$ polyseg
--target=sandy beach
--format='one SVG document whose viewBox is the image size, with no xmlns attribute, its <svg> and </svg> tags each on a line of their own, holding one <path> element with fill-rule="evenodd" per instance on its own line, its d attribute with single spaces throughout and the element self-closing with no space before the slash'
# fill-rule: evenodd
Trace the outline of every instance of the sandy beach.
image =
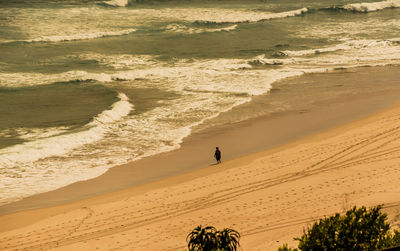
<svg viewBox="0 0 400 251">
<path fill-rule="evenodd" d="M 393 227 L 400 228 L 400 189 L 398 185 L 400 178 L 400 116 L 399 91 L 390 89 L 379 92 L 348 95 L 316 104 L 308 109 L 271 117 L 260 117 L 228 125 L 208 129 L 194 133 L 184 141 L 180 149 L 155 156 L 114 168 L 98 178 L 73 184 L 55 191 L 37 195 L 0 207 L 0 250 L 27 249 L 32 250 L 186 250 L 186 235 L 198 225 L 210 225 L 220 228 L 229 227 L 241 232 L 241 250 L 275 250 L 284 243 L 297 246 L 293 238 L 301 235 L 304 228 L 319 219 L 337 212 L 343 212 L 353 206 L 369 206 L 382 205 Z M 368 81 L 379 81 L 379 71 L 396 83 L 399 74 L 398 67 L 361 69 L 362 74 L 369 72 Z M 217 143 L 222 148 L 223 162 L 219 165 L 213 165 L 212 153 Z M 360 79 L 356 72 L 353 78 Z"/>
<path fill-rule="evenodd" d="M 188 250 L 186 236 L 199 225 L 234 229 L 241 234 L 239 251 L 275 250 L 286 243 L 291 247 L 297 247 L 295 238 L 301 236 L 306 228 L 323 217 L 344 212 L 353 207 L 381 205 L 393 227 L 400 229 L 400 66 L 400 0 L 324 0 L 314 1 L 282 0 L 188 1 L 162 0 L 20 0 L 0 2 L 0 250 L 128 250 L 143 251 Z M 216 163 L 214 156 L 217 147 L 222 151 L 222 163 Z"/>
</svg>

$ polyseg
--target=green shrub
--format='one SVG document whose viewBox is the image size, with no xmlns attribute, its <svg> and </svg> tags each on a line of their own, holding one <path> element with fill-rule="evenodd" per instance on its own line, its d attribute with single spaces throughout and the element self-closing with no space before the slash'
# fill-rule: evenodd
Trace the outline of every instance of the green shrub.
<svg viewBox="0 0 400 251">
<path fill-rule="evenodd" d="M 328 218 L 324 218 L 313 224 L 313 226 L 305 231 L 302 237 L 294 239 L 299 241 L 298 249 L 303 251 L 316 250 L 348 250 L 346 251 L 376 250 L 400 245 L 400 232 L 396 230 L 390 232 L 390 225 L 387 221 L 387 215 L 381 213 L 381 207 L 379 206 L 367 210 L 365 206 L 358 209 L 355 207 L 348 211 L 343 215 L 336 214 Z M 292 250 L 285 245 L 279 248 L 280 251 L 287 251 Z"/>
<path fill-rule="evenodd" d="M 286 244 L 283 244 L 283 246 L 278 248 L 278 251 L 298 251 L 298 249 L 297 248 L 293 249 L 288 247 L 288 244 L 284 243 Z"/>
</svg>

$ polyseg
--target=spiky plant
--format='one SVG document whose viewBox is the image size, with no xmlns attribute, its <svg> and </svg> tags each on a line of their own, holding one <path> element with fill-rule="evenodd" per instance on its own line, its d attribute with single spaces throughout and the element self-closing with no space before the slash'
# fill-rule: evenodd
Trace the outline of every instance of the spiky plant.
<svg viewBox="0 0 400 251">
<path fill-rule="evenodd" d="M 202 227 L 201 225 L 197 227 L 191 232 L 190 232 L 186 238 L 187 243 L 188 241 L 188 246 L 189 250 L 198 251 L 211 251 L 218 250 L 218 240 L 216 234 L 216 230 L 214 227 L 210 226 Z"/>
<path fill-rule="evenodd" d="M 236 251 L 239 245 L 240 234 L 235 230 L 227 228 L 224 228 L 223 230 L 216 233 L 218 241 L 218 246 L 219 250 L 230 251 Z"/>
</svg>

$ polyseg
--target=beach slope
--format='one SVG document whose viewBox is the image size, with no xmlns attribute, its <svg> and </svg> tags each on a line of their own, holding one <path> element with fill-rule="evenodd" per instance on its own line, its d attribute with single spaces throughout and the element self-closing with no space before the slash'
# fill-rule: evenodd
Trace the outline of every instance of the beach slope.
<svg viewBox="0 0 400 251">
<path fill-rule="evenodd" d="M 295 142 L 275 149 L 254 154 L 185 174 L 176 176 L 141 187 L 132 188 L 58 206 L 27 211 L 1 216 L 0 250 L 11 249 L 102 250 L 186 250 L 185 236 L 198 225 L 212 225 L 218 228 L 231 227 L 241 232 L 241 247 L 245 250 L 275 250 L 284 243 L 295 245 L 293 238 L 302 234 L 303 229 L 318 219 L 336 212 L 343 212 L 353 206 L 368 206 L 382 205 L 394 227 L 400 227 L 400 188 L 398 184 L 400 177 L 400 105 L 363 119 Z M 41 219 L 24 225 L 24 220 L 32 217 Z"/>
</svg>

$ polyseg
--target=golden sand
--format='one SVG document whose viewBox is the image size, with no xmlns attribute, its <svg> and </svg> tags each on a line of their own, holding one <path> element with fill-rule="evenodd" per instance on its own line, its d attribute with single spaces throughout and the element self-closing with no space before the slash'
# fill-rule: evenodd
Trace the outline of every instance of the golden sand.
<svg viewBox="0 0 400 251">
<path fill-rule="evenodd" d="M 295 245 L 293 238 L 302 234 L 303 229 L 321 217 L 344 211 L 355 205 L 373 206 L 383 204 L 384 211 L 388 212 L 393 226 L 398 227 L 400 222 L 400 118 L 400 105 L 396 107 L 359 121 L 293 143 L 280 148 L 251 155 L 199 170 L 193 173 L 173 177 L 163 181 L 152 183 L 146 189 L 132 188 L 69 204 L 7 215 L 0 217 L 3 226 L 0 235 L 0 250 L 12 249 L 97 250 L 186 250 L 185 236 L 197 225 L 212 225 L 218 228 L 231 227 L 240 232 L 242 236 L 240 241 L 242 250 L 276 250 L 278 246 L 286 242 Z M 39 220 L 25 226 L 21 220 L 40 214 Z"/>
</svg>

